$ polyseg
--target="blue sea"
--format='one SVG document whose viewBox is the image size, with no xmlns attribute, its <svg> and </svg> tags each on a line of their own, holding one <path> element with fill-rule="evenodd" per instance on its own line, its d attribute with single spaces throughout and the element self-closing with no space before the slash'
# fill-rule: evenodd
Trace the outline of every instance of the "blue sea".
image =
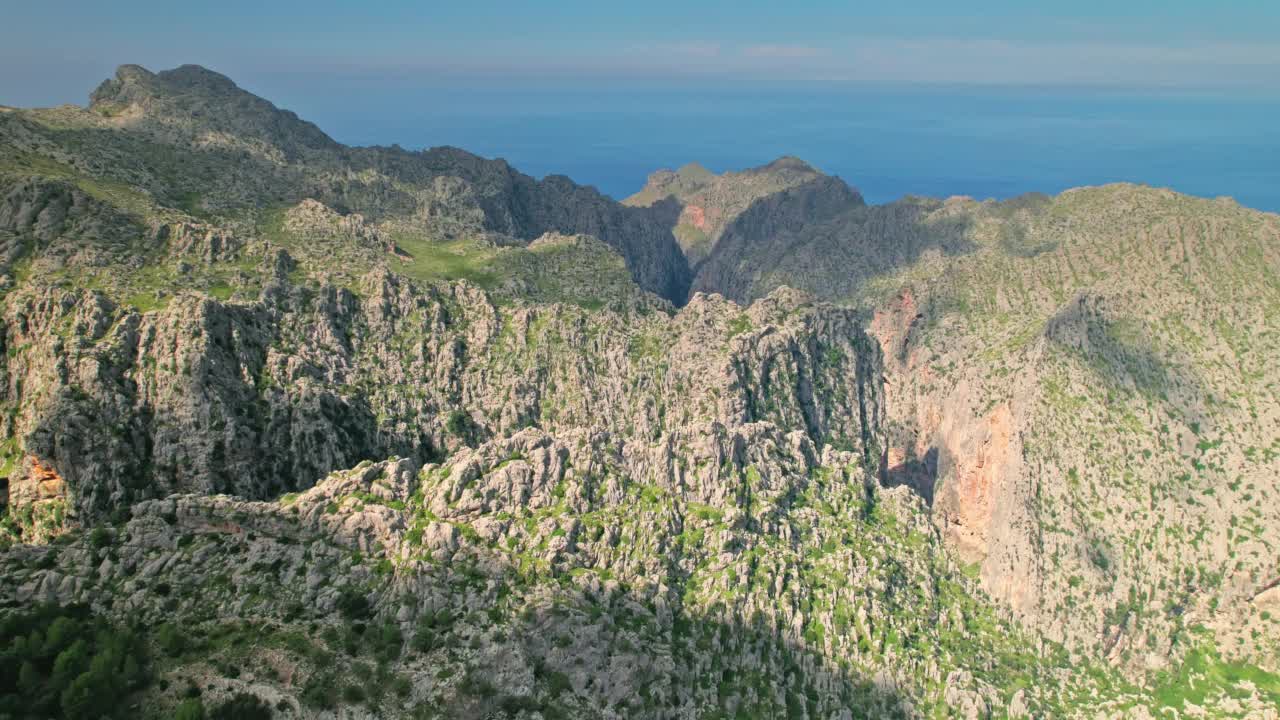
<svg viewBox="0 0 1280 720">
<path fill-rule="evenodd" d="M 1014 88 L 876 88 L 829 91 L 633 90 L 430 89 L 417 94 L 398 89 L 364 92 L 357 99 L 342 93 L 293 108 L 348 144 L 399 144 L 410 149 L 451 144 L 488 157 L 502 157 L 530 175 L 564 174 L 620 199 L 640 189 L 651 171 L 696 161 L 717 172 L 760 165 L 782 155 L 795 155 L 859 188 L 870 202 L 886 202 L 908 194 L 1006 198 L 1030 191 L 1053 193 L 1072 187 L 1128 180 L 1207 197 L 1230 195 L 1249 207 L 1280 212 L 1280 97 L 1226 93 Z"/>
</svg>

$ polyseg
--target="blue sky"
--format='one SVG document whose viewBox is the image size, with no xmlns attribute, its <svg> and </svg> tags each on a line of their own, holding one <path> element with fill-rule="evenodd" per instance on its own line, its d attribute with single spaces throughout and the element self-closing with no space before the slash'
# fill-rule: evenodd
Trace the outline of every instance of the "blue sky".
<svg viewBox="0 0 1280 720">
<path fill-rule="evenodd" d="M 1071 2 L 917 0 L 911 3 L 861 2 L 679 2 L 675 0 L 522 2 L 487 0 L 346 3 L 271 1 L 196 4 L 167 2 L 47 2 L 8 7 L 0 34 L 0 103 L 25 106 L 84 101 L 87 92 L 119 64 L 129 62 L 157 69 L 192 61 L 225 72 L 248 87 L 321 90 L 335 76 L 351 83 L 463 86 L 711 86 L 882 84 L 1106 85 L 1143 88 L 1248 89 L 1280 93 L 1280 1 L 1264 0 L 1075 0 Z"/>
</svg>

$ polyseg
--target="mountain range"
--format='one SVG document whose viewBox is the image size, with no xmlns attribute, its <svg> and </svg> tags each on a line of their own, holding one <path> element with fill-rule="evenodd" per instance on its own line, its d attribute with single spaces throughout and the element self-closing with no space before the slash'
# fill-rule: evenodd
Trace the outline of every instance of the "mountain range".
<svg viewBox="0 0 1280 720">
<path fill-rule="evenodd" d="M 456 148 L 345 147 L 309 123 L 197 65 L 156 73 L 126 64 L 93 92 L 87 107 L 0 108 L 0 499 L 6 503 L 0 533 L 0 715 L 19 717 L 907 717 L 1275 717 L 1280 700 L 1280 365 L 1280 216 L 1147 186 L 1111 185 L 999 201 L 917 198 L 870 206 L 856 189 L 794 157 L 718 176 L 695 163 L 657 173 L 622 203 L 559 175 L 538 179 Z"/>
</svg>

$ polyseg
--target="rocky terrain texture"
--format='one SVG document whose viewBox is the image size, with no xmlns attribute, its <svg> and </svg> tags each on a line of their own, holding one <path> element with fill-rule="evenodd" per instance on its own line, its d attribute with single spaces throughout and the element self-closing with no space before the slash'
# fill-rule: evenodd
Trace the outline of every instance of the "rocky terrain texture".
<svg viewBox="0 0 1280 720">
<path fill-rule="evenodd" d="M 1280 426 L 1275 359 L 1280 353 L 1280 217 L 1139 186 L 1111 186 L 998 202 L 916 199 L 868 207 L 855 190 L 793 158 L 718 177 L 696 165 L 660 173 L 624 204 L 554 175 L 540 181 L 457 149 L 345 148 L 313 126 L 195 65 L 158 73 L 127 65 L 94 92 L 89 106 L 0 112 L 0 479 L 0 631 L 15 638 L 0 657 L 0 709 L 83 717 L 104 672 L 129 678 L 112 696 L 118 716 L 187 717 L 204 704 L 216 715 L 246 693 L 281 717 L 1275 717 L 1280 697 L 1280 567 L 1276 561 Z M 45 607 L 77 608 L 74 623 L 100 622 L 95 664 L 59 639 Z"/>
<path fill-rule="evenodd" d="M 744 302 L 783 283 L 872 313 L 870 328 L 884 349 L 889 436 L 885 481 L 914 487 L 932 506 L 935 524 L 965 561 L 975 563 L 986 588 L 1025 621 L 1056 637 L 1137 669 L 1165 668 L 1193 627 L 1213 628 L 1220 645 L 1271 664 L 1280 650 L 1272 621 L 1279 521 L 1273 500 L 1280 469 L 1280 409 L 1276 392 L 1280 331 L 1274 310 L 1280 300 L 1280 219 L 1221 200 L 1205 200 L 1139 186 L 1118 185 L 998 202 L 906 200 L 888 206 L 851 208 L 839 217 L 756 246 L 740 245 L 724 282 L 725 294 Z"/>
</svg>

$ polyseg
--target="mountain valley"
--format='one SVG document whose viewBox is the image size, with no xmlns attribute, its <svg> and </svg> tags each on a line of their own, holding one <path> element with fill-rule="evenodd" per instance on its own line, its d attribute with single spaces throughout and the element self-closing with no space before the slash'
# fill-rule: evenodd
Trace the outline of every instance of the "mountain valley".
<svg viewBox="0 0 1280 720">
<path fill-rule="evenodd" d="M 0 110 L 0 465 L 0 717 L 1015 718 L 1280 718 L 1280 216 L 1157 188 L 1122 183 L 1000 200 L 910 198 L 869 206 L 856 188 L 794 157 L 719 176 L 697 164 L 659 172 L 622 203 L 560 175 L 538 179 L 456 148 L 344 147 L 313 125 L 197 65 L 155 73 L 126 64 L 92 93 L 88 106 Z"/>
</svg>

